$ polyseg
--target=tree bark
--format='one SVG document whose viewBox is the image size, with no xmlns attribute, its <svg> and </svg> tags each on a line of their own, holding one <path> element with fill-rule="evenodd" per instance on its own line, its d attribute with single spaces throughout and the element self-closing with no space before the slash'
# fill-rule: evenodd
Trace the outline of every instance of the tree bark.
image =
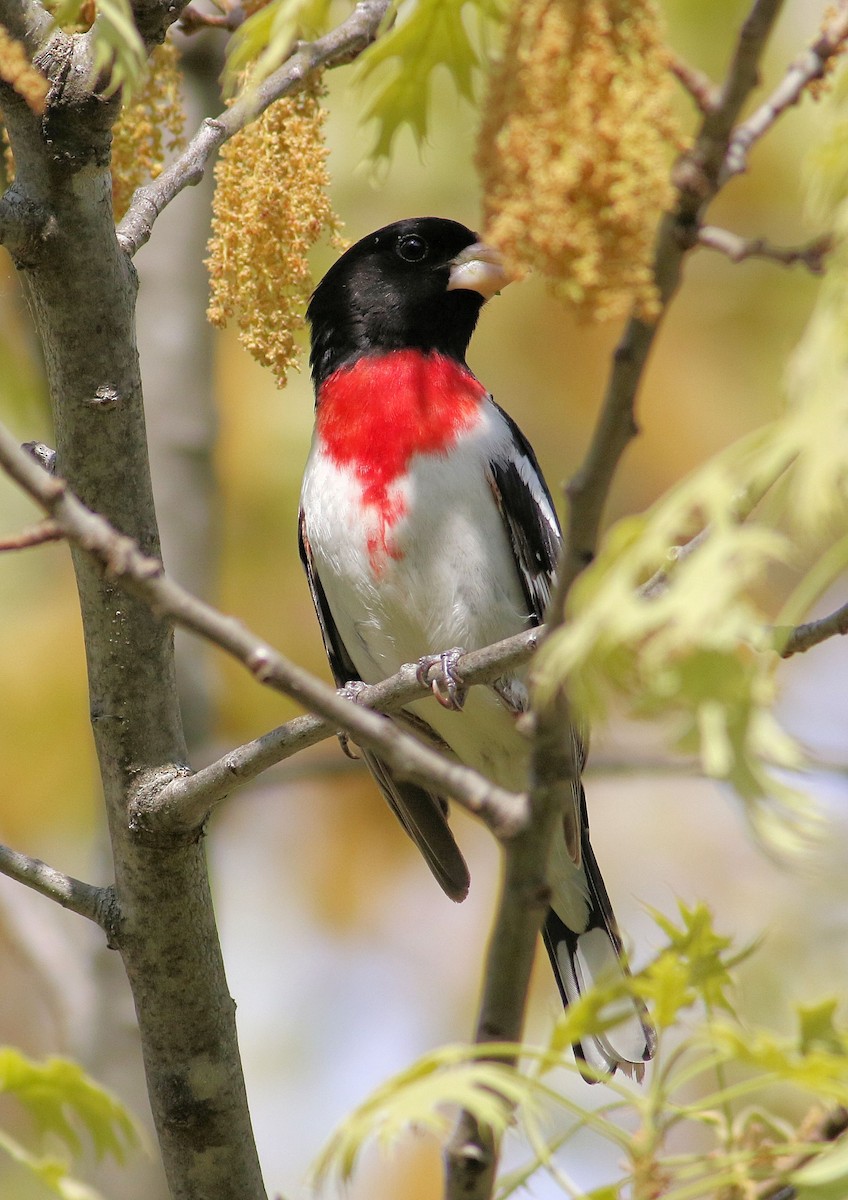
<svg viewBox="0 0 848 1200">
<path fill-rule="evenodd" d="M 152 1109 L 170 1188 L 175 1200 L 263 1200 L 265 1194 L 251 1129 L 236 1038 L 234 1007 L 227 988 L 208 883 L 201 828 L 155 837 L 133 831 L 127 814 L 140 794 L 152 795 L 185 766 L 187 756 L 176 691 L 172 631 L 142 602 L 119 590 L 84 552 L 73 549 L 87 659 L 91 715 L 114 861 L 115 899 L 109 922 L 110 944 L 119 950 L 133 991 Z M 103 101 L 79 81 L 91 78 L 86 38 L 58 34 L 36 59 L 53 84 L 46 114 L 39 121 L 6 86 L 0 96 L 17 168 L 11 207 L 4 197 L 5 239 L 16 260 L 43 345 L 55 425 L 58 469 L 83 499 L 153 555 L 160 550 L 150 477 L 134 321 L 137 285 L 132 264 L 118 246 L 112 216 L 108 149 L 116 101 Z"/>
</svg>

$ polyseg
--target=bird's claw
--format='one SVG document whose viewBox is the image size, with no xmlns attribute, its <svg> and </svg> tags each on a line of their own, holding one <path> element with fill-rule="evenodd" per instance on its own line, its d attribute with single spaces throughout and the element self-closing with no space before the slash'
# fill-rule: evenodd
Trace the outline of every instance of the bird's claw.
<svg viewBox="0 0 848 1200">
<path fill-rule="evenodd" d="M 418 660 L 416 677 L 423 686 L 429 687 L 437 701 L 448 710 L 461 711 L 464 705 L 468 690 L 457 673 L 457 661 L 466 653 L 462 647 L 456 647 L 448 651 L 433 655 L 427 655 Z M 434 668 L 438 668 L 438 674 L 431 680 L 430 673 Z"/>
<path fill-rule="evenodd" d="M 337 689 L 339 695 L 353 702 L 357 702 L 367 686 L 362 680 L 351 680 L 346 683 L 344 687 Z M 343 753 L 349 758 L 355 761 L 360 760 L 360 755 L 353 750 L 350 737 L 345 731 L 338 731 L 336 735 Z"/>
</svg>

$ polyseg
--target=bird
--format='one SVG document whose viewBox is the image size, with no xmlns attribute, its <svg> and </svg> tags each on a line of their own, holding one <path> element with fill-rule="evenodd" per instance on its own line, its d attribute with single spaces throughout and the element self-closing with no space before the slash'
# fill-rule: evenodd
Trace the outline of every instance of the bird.
<svg viewBox="0 0 848 1200">
<path fill-rule="evenodd" d="M 505 789 L 526 790 L 530 743 L 520 724 L 529 702 L 521 670 L 466 691 L 456 670 L 456 657 L 542 623 L 555 576 L 562 535 L 549 489 L 527 438 L 466 365 L 466 351 L 484 303 L 510 281 L 499 255 L 463 224 L 441 217 L 414 217 L 391 223 L 356 242 L 331 266 L 311 295 L 306 314 L 311 332 L 310 365 L 315 394 L 315 428 L 302 483 L 298 546 L 336 686 L 375 683 L 416 662 L 422 682 L 439 666 L 432 697 L 411 703 L 392 717 Z M 577 783 L 569 836 L 565 816 L 551 855 L 551 901 L 542 932 L 563 1004 L 571 1003 L 594 980 L 608 980 L 627 970 L 622 941 L 589 838 L 584 789 Z M 450 827 L 447 799 L 395 776 L 379 755 L 365 748 L 361 753 L 382 793 L 449 898 L 462 901 L 470 884 L 468 868 Z M 620 1025 L 574 1046 L 590 1080 L 619 1070 L 640 1079 L 654 1048 L 654 1033 L 641 1004 L 636 1000 Z"/>
</svg>

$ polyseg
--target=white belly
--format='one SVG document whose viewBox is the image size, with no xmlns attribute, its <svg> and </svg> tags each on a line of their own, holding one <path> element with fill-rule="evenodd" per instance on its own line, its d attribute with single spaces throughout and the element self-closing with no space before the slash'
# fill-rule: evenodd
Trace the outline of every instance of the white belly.
<svg viewBox="0 0 848 1200">
<path fill-rule="evenodd" d="M 401 516 L 387 524 L 375 510 L 363 513 L 360 481 L 313 448 L 302 497 L 312 559 L 340 636 L 362 680 L 374 683 L 396 672 L 404 663 L 457 646 L 470 650 L 490 644 L 528 627 L 530 616 L 506 532 L 487 480 L 480 470 L 480 438 L 494 444 L 503 434 L 499 421 L 483 424 L 442 459 L 413 460 L 409 472 L 391 495 Z M 429 699 L 413 706 L 464 761 L 508 788 L 525 787 L 526 749 L 513 715 L 494 692 L 477 687 L 470 692 L 462 713 L 448 711 Z"/>
</svg>

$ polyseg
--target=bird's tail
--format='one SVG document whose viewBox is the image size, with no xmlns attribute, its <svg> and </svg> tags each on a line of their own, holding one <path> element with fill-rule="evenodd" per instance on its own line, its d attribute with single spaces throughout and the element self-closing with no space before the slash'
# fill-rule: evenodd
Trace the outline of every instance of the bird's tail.
<svg viewBox="0 0 848 1200">
<path fill-rule="evenodd" d="M 588 920 L 584 929 L 579 933 L 570 928 L 552 908 L 548 914 L 543 927 L 543 936 L 563 1002 L 566 1006 L 595 984 L 608 984 L 629 973 L 623 947 L 609 899 L 588 838 L 583 838 L 582 865 L 587 886 Z M 618 1069 L 640 1081 L 644 1073 L 644 1064 L 652 1058 L 656 1042 L 656 1035 L 643 1002 L 628 998 L 622 1004 L 621 1020 L 604 1033 L 584 1038 L 574 1046 L 575 1055 L 592 1070 L 584 1075 L 591 1082 L 596 1081 L 599 1074 L 612 1074 Z"/>
</svg>

